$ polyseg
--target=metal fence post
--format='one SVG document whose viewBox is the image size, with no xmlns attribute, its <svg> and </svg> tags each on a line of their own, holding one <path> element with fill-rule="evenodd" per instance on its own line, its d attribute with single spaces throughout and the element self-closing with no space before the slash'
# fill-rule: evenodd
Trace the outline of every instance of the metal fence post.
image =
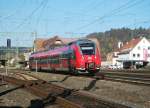
<svg viewBox="0 0 150 108">
<path fill-rule="evenodd" d="M 37 71 L 37 59 L 36 61 L 36 73 Z"/>
</svg>

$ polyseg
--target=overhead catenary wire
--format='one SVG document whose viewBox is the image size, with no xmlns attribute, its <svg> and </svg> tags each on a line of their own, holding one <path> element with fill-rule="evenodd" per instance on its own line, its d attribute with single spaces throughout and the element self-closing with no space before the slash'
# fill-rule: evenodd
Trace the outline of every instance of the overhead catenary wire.
<svg viewBox="0 0 150 108">
<path fill-rule="evenodd" d="M 86 10 L 86 11 L 83 12 L 86 13 L 88 12 L 88 13 L 92 11 L 101 5 L 105 3 L 104 2 L 107 0 L 103 0 L 99 2 L 92 6 L 90 6 L 91 8 Z M 92 2 L 90 5 L 93 4 Z M 97 1 L 98 0 L 96 0 L 96 1 Z"/>
<path fill-rule="evenodd" d="M 138 3 L 136 2 L 140 3 L 138 2 L 142 0 L 137 0 L 133 1 L 131 0 L 125 3 L 125 4 L 129 2 L 129 5 L 123 6 L 125 5 L 119 6 L 121 7 L 117 10 L 113 12 L 108 13 L 108 16 L 106 16 L 103 18 L 101 19 L 103 20 L 97 20 L 97 17 L 96 19 L 97 21 L 92 24 L 94 24 L 98 22 L 103 23 L 105 23 L 101 21 L 106 19 L 104 18 L 109 18 L 107 17 L 112 16 L 120 12 L 121 10 L 121 12 L 126 9 L 129 9 L 129 7 L 134 6 L 136 4 Z M 38 10 L 38 14 L 39 13 L 37 17 L 37 24 L 38 26 L 38 23 L 41 23 L 41 20 L 44 20 L 40 18 L 42 17 L 39 17 L 38 16 L 40 16 L 40 12 L 41 10 L 42 15 L 44 13 L 42 13 L 45 7 L 44 7 L 46 4 L 46 0 L 45 0 L 43 4 L 41 5 L 43 6 L 40 6 L 40 11 L 39 9 L 34 13 L 35 16 L 35 13 L 37 13 Z M 34 16 L 32 14 L 29 18 L 27 18 L 23 19 L 21 23 L 20 22 L 20 27 L 17 28 L 20 28 L 24 25 L 28 23 L 31 23 L 29 24 L 34 23 L 34 22 L 29 19 Z M 97 2 L 99 3 L 97 4 L 91 4 L 91 7 L 88 8 L 91 8 L 86 10 L 92 11 L 90 10 L 96 7 L 95 6 L 99 4 L 100 3 L 102 2 Z M 92 3 L 97 3 L 95 0 L 93 0 L 94 2 Z M 42 1 L 39 2 L 42 3 Z M 36 25 L 35 29 L 37 27 Z M 22 22 L 22 26 L 21 24 Z M 90 26 L 89 24 L 88 26 Z M 109 15 L 110 14 L 112 15 Z"/>
<path fill-rule="evenodd" d="M 37 18 L 36 24 L 37 26 L 35 27 L 38 27 L 39 23 L 40 23 L 42 14 L 43 14 L 45 9 L 46 9 L 48 2 L 48 0 L 45 0 L 45 2 L 42 7 L 41 12 L 40 12 L 38 17 Z"/>
<path fill-rule="evenodd" d="M 124 25 L 125 27 L 129 27 L 134 25 L 137 24 L 135 25 L 140 24 L 147 24 L 145 23 L 149 24 L 150 23 L 150 19 L 146 20 L 140 21 L 133 23 L 135 24 Z"/>
<path fill-rule="evenodd" d="M 0 19 L 1 20 L 5 20 L 10 18 L 16 15 L 17 13 L 18 15 L 18 11 L 19 12 L 21 7 L 24 5 L 25 1 L 26 0 L 23 0 L 21 4 L 14 12 L 9 14 L 5 16 L 2 16 Z"/>
<path fill-rule="evenodd" d="M 22 26 L 36 13 L 41 7 L 45 4 L 46 0 L 42 0 L 40 4 L 38 4 L 40 5 L 36 7 L 24 20 L 18 25 L 17 26 L 13 31 L 20 28 Z"/>
<path fill-rule="evenodd" d="M 80 30 L 85 28 L 98 22 L 98 21 L 102 21 L 101 23 L 102 23 L 104 22 L 101 20 L 104 20 L 106 18 L 116 14 L 123 10 L 128 9 L 129 9 L 129 8 L 134 6 L 144 0 L 134 0 L 136 1 L 131 0 L 126 3 L 117 8 L 106 14 L 88 23 L 76 29 L 76 30 Z"/>
</svg>

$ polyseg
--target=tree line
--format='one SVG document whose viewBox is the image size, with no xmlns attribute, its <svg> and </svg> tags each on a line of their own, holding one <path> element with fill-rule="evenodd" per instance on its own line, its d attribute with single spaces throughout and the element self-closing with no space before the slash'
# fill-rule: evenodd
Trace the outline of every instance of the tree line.
<svg viewBox="0 0 150 108">
<path fill-rule="evenodd" d="M 106 60 L 106 57 L 109 52 L 113 52 L 113 51 L 117 50 L 118 44 L 119 41 L 124 42 L 126 42 L 134 38 L 145 37 L 148 39 L 150 39 L 150 28 L 147 29 L 141 27 L 134 29 L 126 28 L 112 29 L 108 31 L 102 32 L 95 32 L 87 35 L 86 37 L 93 38 L 97 38 L 100 44 L 101 51 L 101 55 L 103 60 Z"/>
</svg>

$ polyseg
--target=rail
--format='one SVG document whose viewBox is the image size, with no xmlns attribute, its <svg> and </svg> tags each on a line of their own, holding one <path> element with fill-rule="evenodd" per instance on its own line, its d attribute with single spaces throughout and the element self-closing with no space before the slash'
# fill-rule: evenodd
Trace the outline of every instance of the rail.
<svg viewBox="0 0 150 108">
<path fill-rule="evenodd" d="M 123 71 L 119 70 L 102 70 L 101 73 L 105 76 L 105 80 L 117 81 L 129 83 L 143 85 L 149 86 L 150 84 L 150 71 L 146 71 L 148 70 L 144 71 L 140 70 L 132 71 L 127 71 L 127 73 L 124 69 Z"/>
<path fill-rule="evenodd" d="M 2 80 L 8 83 L 12 83 L 13 84 L 21 87 L 26 89 L 35 95 L 41 97 L 42 102 L 43 106 L 47 106 L 53 103 L 55 103 L 64 108 L 131 108 L 131 107 L 124 105 L 112 102 L 111 102 L 101 99 L 98 98 L 83 92 L 81 92 L 77 90 L 65 88 L 51 83 L 49 83 L 45 81 L 39 79 L 35 80 L 23 80 L 8 76 L 4 75 L 0 75 L 0 80 Z"/>
</svg>

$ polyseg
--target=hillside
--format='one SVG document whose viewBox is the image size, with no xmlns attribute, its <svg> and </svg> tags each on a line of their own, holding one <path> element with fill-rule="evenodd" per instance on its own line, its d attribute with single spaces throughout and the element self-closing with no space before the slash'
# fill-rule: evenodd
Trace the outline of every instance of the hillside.
<svg viewBox="0 0 150 108">
<path fill-rule="evenodd" d="M 110 31 L 100 32 L 92 33 L 86 36 L 88 37 L 92 37 L 97 38 L 100 43 L 101 51 L 102 59 L 105 60 L 106 60 L 106 57 L 107 53 L 111 52 L 117 49 L 118 43 L 119 41 L 124 42 L 126 42 L 132 39 L 132 38 L 136 38 L 144 36 L 149 39 L 150 39 L 150 29 L 145 29 L 140 27 L 140 28 L 132 30 L 128 28 L 114 29 L 108 30 Z"/>
</svg>

